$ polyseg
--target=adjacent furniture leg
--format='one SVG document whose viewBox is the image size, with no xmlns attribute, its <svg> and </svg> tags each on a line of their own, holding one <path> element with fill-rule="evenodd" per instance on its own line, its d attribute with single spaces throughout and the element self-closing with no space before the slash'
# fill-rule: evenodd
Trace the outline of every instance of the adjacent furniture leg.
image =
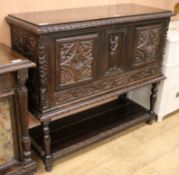
<svg viewBox="0 0 179 175">
<path fill-rule="evenodd" d="M 158 85 L 160 83 L 157 82 L 155 83 L 153 83 L 152 86 L 151 91 L 150 102 L 150 106 L 149 113 L 151 114 L 151 118 L 147 121 L 148 124 L 152 124 L 154 119 L 155 111 L 154 113 L 154 108 L 156 101 L 157 97 Z"/>
<path fill-rule="evenodd" d="M 45 155 L 44 160 L 46 168 L 46 171 L 51 171 L 52 169 L 53 163 L 53 159 L 51 153 L 51 143 L 50 130 L 49 126 L 50 122 L 50 120 L 46 120 L 48 121 L 43 121 L 42 125 L 43 124 L 44 141 L 45 151 Z"/>
<path fill-rule="evenodd" d="M 31 156 L 31 140 L 29 136 L 28 127 L 28 103 L 27 94 L 27 90 L 25 86 L 25 83 L 28 77 L 28 70 L 26 69 L 22 70 L 19 70 L 17 73 L 17 87 L 15 92 L 16 98 L 16 103 L 17 111 L 19 111 L 17 115 L 19 120 L 18 124 L 19 124 L 20 139 L 22 143 L 22 147 L 23 153 L 22 158 L 25 164 L 28 164 L 32 161 Z"/>
</svg>

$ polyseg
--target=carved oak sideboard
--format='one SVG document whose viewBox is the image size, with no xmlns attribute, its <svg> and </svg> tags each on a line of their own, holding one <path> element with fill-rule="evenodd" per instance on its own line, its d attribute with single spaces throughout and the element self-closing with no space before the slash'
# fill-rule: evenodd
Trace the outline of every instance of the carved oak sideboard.
<svg viewBox="0 0 179 175">
<path fill-rule="evenodd" d="M 27 84 L 29 89 L 29 109 L 42 123 L 41 128 L 34 128 L 31 132 L 33 140 L 33 145 L 38 153 L 45 161 L 47 170 L 51 170 L 53 160 L 108 136 L 126 128 L 141 122 L 147 121 L 151 123 L 155 114 L 153 111 L 157 90 L 157 85 L 164 77 L 161 71 L 160 64 L 162 60 L 169 21 L 173 13 L 170 11 L 142 6 L 133 4 L 125 4 L 121 5 L 105 6 L 71 9 L 53 11 L 16 14 L 10 15 L 6 18 L 11 27 L 12 48 L 24 55 L 36 63 L 38 69 L 30 71 L 29 79 Z M 128 99 L 125 94 L 132 90 L 148 84 L 152 84 L 150 103 L 150 109 L 148 110 Z"/>
<path fill-rule="evenodd" d="M 13 51 L 4 44 L 0 44 L 0 175 L 33 175 L 36 171 L 36 163 L 32 161 L 31 156 L 31 143 L 28 130 L 28 115 L 27 94 L 27 90 L 25 84 L 28 74 L 28 68 L 35 67 L 35 64 L 21 55 Z"/>
</svg>

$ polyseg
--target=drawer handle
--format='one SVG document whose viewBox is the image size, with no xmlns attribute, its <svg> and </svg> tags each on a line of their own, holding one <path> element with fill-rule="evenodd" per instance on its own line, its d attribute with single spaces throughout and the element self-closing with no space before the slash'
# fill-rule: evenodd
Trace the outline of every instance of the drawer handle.
<svg viewBox="0 0 179 175">
<path fill-rule="evenodd" d="M 176 98 L 178 98 L 179 96 L 179 92 L 176 93 Z"/>
</svg>

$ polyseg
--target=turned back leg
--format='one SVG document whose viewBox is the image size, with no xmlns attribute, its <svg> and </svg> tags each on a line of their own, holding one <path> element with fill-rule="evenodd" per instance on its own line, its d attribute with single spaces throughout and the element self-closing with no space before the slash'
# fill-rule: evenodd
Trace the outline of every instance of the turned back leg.
<svg viewBox="0 0 179 175">
<path fill-rule="evenodd" d="M 158 84 L 160 83 L 156 82 L 158 83 L 153 83 L 152 86 L 151 91 L 150 102 L 150 106 L 149 113 L 151 114 L 151 118 L 147 121 L 148 124 L 152 124 L 154 119 L 155 114 L 154 109 L 157 97 L 158 88 Z"/>
</svg>

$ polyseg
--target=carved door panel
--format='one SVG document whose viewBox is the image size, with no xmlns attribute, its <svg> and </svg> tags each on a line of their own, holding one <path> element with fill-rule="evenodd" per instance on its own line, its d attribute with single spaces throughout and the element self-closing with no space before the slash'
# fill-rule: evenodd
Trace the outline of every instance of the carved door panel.
<svg viewBox="0 0 179 175">
<path fill-rule="evenodd" d="M 127 29 L 113 29 L 115 30 L 110 30 L 106 32 L 105 41 L 105 51 L 106 53 L 104 57 L 103 56 L 104 61 L 103 59 L 104 64 L 102 69 L 104 74 L 107 75 L 111 75 L 120 73 L 124 72 L 125 66 L 125 62 L 124 58 L 126 54 L 126 50 L 125 52 L 126 47 L 127 33 Z"/>
<path fill-rule="evenodd" d="M 161 24 L 158 24 L 154 25 L 149 25 L 142 27 L 136 27 L 135 34 L 135 41 L 134 52 L 134 56 L 132 66 L 135 67 L 143 66 L 150 63 L 157 61 L 158 57 L 160 41 L 162 32 L 162 26 Z"/>
<path fill-rule="evenodd" d="M 88 34 L 90 35 L 86 35 L 78 36 L 61 38 L 56 40 L 56 89 L 58 90 L 63 88 L 64 87 L 70 87 L 78 84 L 85 83 L 89 82 L 95 78 L 96 64 L 96 59 L 97 39 L 98 35 L 96 34 Z"/>
</svg>

